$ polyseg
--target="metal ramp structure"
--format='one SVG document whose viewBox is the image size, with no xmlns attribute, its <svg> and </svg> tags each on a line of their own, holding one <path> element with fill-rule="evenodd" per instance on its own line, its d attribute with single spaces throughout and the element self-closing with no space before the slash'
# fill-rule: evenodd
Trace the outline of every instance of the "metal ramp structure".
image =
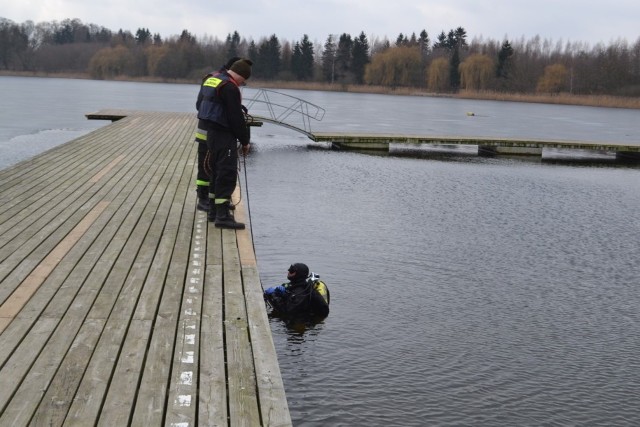
<svg viewBox="0 0 640 427">
<path fill-rule="evenodd" d="M 250 118 L 255 122 L 266 122 L 285 127 L 304 134 L 311 139 L 314 139 L 314 135 L 311 131 L 311 120 L 320 121 L 324 118 L 325 111 L 323 108 L 299 98 L 276 91 L 261 88 L 257 89 L 255 93 L 251 93 L 252 97 L 244 99 L 245 105 L 250 112 Z"/>
</svg>

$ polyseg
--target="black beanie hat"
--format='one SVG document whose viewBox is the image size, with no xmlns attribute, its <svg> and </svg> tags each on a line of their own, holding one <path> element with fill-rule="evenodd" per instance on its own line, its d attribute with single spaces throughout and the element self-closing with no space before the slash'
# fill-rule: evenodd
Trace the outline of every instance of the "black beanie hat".
<svg viewBox="0 0 640 427">
<path fill-rule="evenodd" d="M 252 61 L 244 59 L 240 59 L 232 64 L 232 66 L 228 70 L 233 71 L 245 79 L 249 79 L 251 75 L 251 69 Z"/>
<path fill-rule="evenodd" d="M 234 63 L 239 60 L 243 58 L 240 57 L 231 57 L 224 66 L 225 69 L 229 70 Z"/>
</svg>

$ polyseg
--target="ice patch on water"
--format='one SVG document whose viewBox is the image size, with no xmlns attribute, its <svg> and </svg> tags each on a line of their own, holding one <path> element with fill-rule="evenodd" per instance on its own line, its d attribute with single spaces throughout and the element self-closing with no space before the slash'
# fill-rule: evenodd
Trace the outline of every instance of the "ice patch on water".
<svg viewBox="0 0 640 427">
<path fill-rule="evenodd" d="M 94 129 L 78 129 L 64 128 L 62 129 L 43 129 L 31 134 L 21 135 L 11 137 L 5 140 L 0 140 L 0 169 L 8 167 L 62 144 L 85 135 Z"/>
</svg>

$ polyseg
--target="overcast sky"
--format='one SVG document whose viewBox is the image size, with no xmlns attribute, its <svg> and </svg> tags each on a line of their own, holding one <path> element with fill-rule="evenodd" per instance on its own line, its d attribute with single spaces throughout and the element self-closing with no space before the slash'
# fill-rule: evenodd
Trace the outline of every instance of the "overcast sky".
<svg viewBox="0 0 640 427">
<path fill-rule="evenodd" d="M 441 31 L 462 27 L 466 30 L 470 41 L 474 38 L 505 40 L 530 39 L 537 35 L 555 42 L 583 42 L 592 46 L 600 42 L 607 45 L 621 38 L 634 44 L 640 36 L 640 0 L 612 0 L 608 1 L 576 0 L 439 0 L 247 0 L 243 1 L 195 0 L 0 0 L 0 16 L 18 23 L 29 21 L 39 22 L 79 18 L 84 24 L 96 24 L 114 31 L 121 29 L 135 33 L 138 28 L 148 28 L 152 34 L 158 33 L 164 38 L 179 34 L 185 29 L 199 37 L 207 35 L 224 40 L 229 32 L 238 31 L 241 37 L 257 41 L 274 34 L 282 41 L 299 41 L 305 33 L 313 41 L 323 44 L 329 34 L 349 33 L 354 37 L 364 32 L 370 41 L 386 37 L 393 43 L 400 33 L 411 35 L 425 29 L 433 42 Z"/>
</svg>

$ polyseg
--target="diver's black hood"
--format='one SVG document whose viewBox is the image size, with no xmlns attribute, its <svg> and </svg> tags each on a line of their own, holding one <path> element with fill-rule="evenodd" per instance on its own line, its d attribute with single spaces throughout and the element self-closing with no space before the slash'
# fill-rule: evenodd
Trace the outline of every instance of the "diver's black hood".
<svg viewBox="0 0 640 427">
<path fill-rule="evenodd" d="M 295 263 L 290 266 L 288 270 L 289 272 L 293 272 L 297 273 L 295 279 L 291 282 L 299 282 L 306 281 L 309 275 L 309 268 L 306 264 L 300 263 Z"/>
</svg>

